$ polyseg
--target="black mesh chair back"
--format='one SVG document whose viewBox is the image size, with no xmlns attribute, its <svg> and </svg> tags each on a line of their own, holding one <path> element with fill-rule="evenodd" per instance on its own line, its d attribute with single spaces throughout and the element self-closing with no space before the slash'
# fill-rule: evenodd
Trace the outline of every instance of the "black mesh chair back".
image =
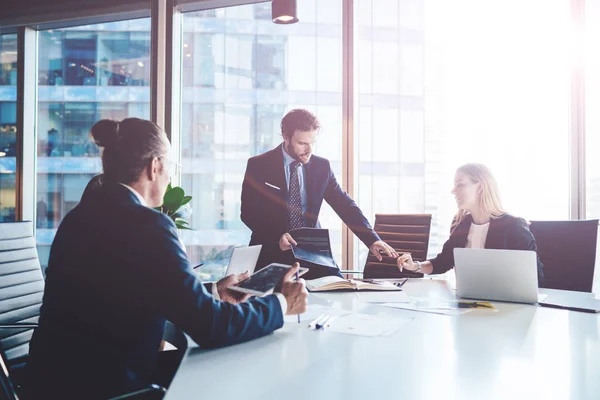
<svg viewBox="0 0 600 400">
<path fill-rule="evenodd" d="M 29 343 L 33 333 L 32 326 L 37 323 L 44 290 L 44 283 L 33 233 L 33 226 L 31 222 L 0 223 L 0 343 L 3 347 L 9 366 L 17 359 L 28 355 Z M 26 324 L 21 329 L 2 329 L 2 324 Z"/>
<path fill-rule="evenodd" d="M 540 260 L 544 266 L 544 281 L 543 286 L 547 288 L 586 292 L 591 292 L 594 278 L 598 229 L 598 220 L 576 220 L 572 221 L 530 221 L 530 229 L 536 240 Z"/>
</svg>

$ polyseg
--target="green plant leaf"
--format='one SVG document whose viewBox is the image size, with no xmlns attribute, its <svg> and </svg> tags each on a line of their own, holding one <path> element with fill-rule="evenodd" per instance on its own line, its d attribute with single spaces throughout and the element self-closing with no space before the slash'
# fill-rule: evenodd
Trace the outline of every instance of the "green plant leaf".
<svg viewBox="0 0 600 400">
<path fill-rule="evenodd" d="M 183 219 L 181 218 L 176 218 L 174 222 L 177 224 L 189 225 L 189 223 Z"/>
<path fill-rule="evenodd" d="M 176 223 L 176 225 L 177 229 L 186 230 L 194 230 L 190 228 L 180 224 L 181 223 Z"/>
<path fill-rule="evenodd" d="M 175 213 L 181 206 L 185 195 L 183 189 L 179 187 L 175 187 L 166 192 L 163 201 L 163 207 L 166 208 L 168 215 Z"/>
<path fill-rule="evenodd" d="M 188 203 L 192 200 L 192 196 L 186 196 L 183 198 L 182 205 L 182 206 Z"/>
</svg>

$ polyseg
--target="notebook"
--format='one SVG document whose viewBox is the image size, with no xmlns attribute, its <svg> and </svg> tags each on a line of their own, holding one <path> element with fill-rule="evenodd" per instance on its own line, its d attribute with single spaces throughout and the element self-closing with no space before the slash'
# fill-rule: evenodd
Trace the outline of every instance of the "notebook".
<svg viewBox="0 0 600 400">
<path fill-rule="evenodd" d="M 312 292 L 335 291 L 401 291 L 401 288 L 390 282 L 383 281 L 372 283 L 374 282 L 369 282 L 354 280 L 348 280 L 335 276 L 327 276 L 325 277 L 306 281 L 306 286 L 308 290 Z"/>
</svg>

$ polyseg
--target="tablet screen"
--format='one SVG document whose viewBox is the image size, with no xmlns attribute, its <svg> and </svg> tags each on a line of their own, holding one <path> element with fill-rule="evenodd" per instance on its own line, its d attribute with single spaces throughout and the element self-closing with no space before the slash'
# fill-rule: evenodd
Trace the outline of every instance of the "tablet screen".
<svg viewBox="0 0 600 400">
<path fill-rule="evenodd" d="M 275 288 L 289 269 L 289 266 L 280 264 L 271 264 L 257 272 L 248 278 L 238 283 L 236 286 L 247 289 L 263 293 L 267 292 Z"/>
</svg>

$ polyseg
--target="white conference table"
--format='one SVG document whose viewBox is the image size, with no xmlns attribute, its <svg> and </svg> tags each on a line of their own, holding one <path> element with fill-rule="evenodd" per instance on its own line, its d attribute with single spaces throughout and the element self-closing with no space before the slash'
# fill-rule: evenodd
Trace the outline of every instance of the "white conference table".
<svg viewBox="0 0 600 400">
<path fill-rule="evenodd" d="M 326 305 L 362 313 L 414 318 L 389 336 L 365 337 L 309 329 L 306 322 L 286 322 L 283 328 L 266 337 L 231 347 L 206 351 L 195 348 L 189 348 L 164 399 L 312 399 L 543 399 L 600 399 L 600 315 L 527 305 L 494 302 L 498 312 L 477 310 L 458 316 L 438 315 L 390 308 L 361 302 L 354 293 L 311 293 L 308 303 Z M 424 278 L 411 280 L 403 288 L 410 296 L 443 299 L 456 298 L 448 281 Z M 555 296 L 594 297 L 592 294 L 541 289 L 551 299 Z"/>
</svg>

